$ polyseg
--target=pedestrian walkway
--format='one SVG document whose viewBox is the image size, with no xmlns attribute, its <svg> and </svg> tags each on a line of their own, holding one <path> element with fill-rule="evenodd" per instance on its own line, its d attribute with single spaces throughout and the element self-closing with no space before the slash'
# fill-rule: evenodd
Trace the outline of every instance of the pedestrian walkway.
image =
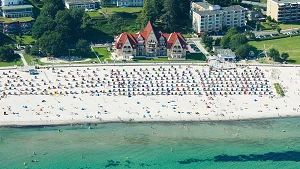
<svg viewBox="0 0 300 169">
<path fill-rule="evenodd" d="M 28 66 L 28 64 L 25 59 L 22 53 L 19 53 L 19 54 L 24 65 L 24 66 Z"/>
</svg>

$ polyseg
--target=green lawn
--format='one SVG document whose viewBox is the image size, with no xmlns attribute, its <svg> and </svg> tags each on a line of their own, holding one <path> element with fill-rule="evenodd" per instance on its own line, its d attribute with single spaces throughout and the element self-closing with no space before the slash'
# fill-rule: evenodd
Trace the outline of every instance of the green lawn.
<svg viewBox="0 0 300 169">
<path fill-rule="evenodd" d="M 24 45 L 24 44 L 27 45 L 35 43 L 35 41 L 32 37 L 32 36 L 23 35 L 21 39 L 19 36 L 16 36 L 16 42 L 19 43 L 19 44 Z M 23 42 L 21 43 L 18 42 Z"/>
<path fill-rule="evenodd" d="M 107 52 L 107 48 L 93 48 L 96 53 L 98 54 L 99 58 L 102 62 L 106 59 L 108 60 L 110 58 L 111 54 L 108 50 Z"/>
<path fill-rule="evenodd" d="M 93 19 L 94 18 L 98 18 L 102 16 L 99 11 L 94 11 L 90 12 L 87 12 L 88 15 Z"/>
<path fill-rule="evenodd" d="M 23 66 L 23 61 L 22 63 L 21 59 L 19 55 L 15 54 L 14 57 L 9 59 L 8 61 L 4 62 L 0 62 L 0 67 L 12 66 L 16 65 L 19 66 Z"/>
<path fill-rule="evenodd" d="M 287 29 L 291 29 L 300 28 L 300 24 L 279 24 L 280 28 L 283 30 Z"/>
<path fill-rule="evenodd" d="M 291 63 L 300 64 L 300 50 L 299 46 L 300 42 L 300 36 L 292 36 L 294 37 L 290 37 L 284 38 L 271 40 L 257 41 L 252 41 L 248 43 L 251 45 L 252 45 L 261 51 L 264 49 L 264 43 L 266 46 L 266 48 L 270 47 L 272 44 L 272 48 L 273 48 L 277 49 L 280 53 L 285 52 L 287 52 L 289 55 L 288 62 Z"/>
<path fill-rule="evenodd" d="M 17 21 L 21 22 L 25 22 L 30 21 L 35 19 L 31 17 L 27 17 L 15 18 L 8 18 L 0 17 L 0 22 L 10 23 L 15 22 L 19 22 Z"/>
<path fill-rule="evenodd" d="M 134 13 L 138 13 L 142 11 L 142 7 L 132 7 L 120 8 L 116 7 L 118 8 L 107 8 L 107 14 L 112 14 L 117 12 L 121 12 Z M 106 8 L 101 8 L 101 11 L 105 13 L 106 13 Z"/>
</svg>

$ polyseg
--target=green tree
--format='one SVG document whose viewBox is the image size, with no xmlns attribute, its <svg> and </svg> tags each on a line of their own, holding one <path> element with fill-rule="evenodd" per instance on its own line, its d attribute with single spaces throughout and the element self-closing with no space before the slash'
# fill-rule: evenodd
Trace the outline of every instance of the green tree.
<svg viewBox="0 0 300 169">
<path fill-rule="evenodd" d="M 221 38 L 216 38 L 214 42 L 215 42 L 215 46 L 220 46 L 221 42 Z"/>
<path fill-rule="evenodd" d="M 247 43 L 248 41 L 245 35 L 241 34 L 238 34 L 231 36 L 229 45 L 232 50 L 234 51 L 240 46 Z"/>
<path fill-rule="evenodd" d="M 10 60 L 10 57 L 11 59 L 14 55 L 14 51 L 12 47 L 10 46 L 0 46 L 0 61 L 4 62 L 5 61 Z"/>
<path fill-rule="evenodd" d="M 276 29 L 279 34 L 280 34 L 281 30 L 282 30 L 281 27 L 277 26 Z"/>
<path fill-rule="evenodd" d="M 30 49 L 32 48 L 28 45 L 26 45 L 25 48 L 25 50 L 24 50 L 26 54 L 30 54 Z"/>
<path fill-rule="evenodd" d="M 289 56 L 289 54 L 285 52 L 284 51 L 281 55 L 281 59 L 284 61 L 286 61 Z"/>
<path fill-rule="evenodd" d="M 141 16 L 144 26 L 149 20 L 152 23 L 156 22 L 155 21 L 156 16 L 156 12 L 154 4 L 154 1 L 152 0 L 145 0 L 144 3 L 144 4 Z"/>
<path fill-rule="evenodd" d="M 163 12 L 164 12 L 162 16 L 161 15 L 161 19 L 165 24 L 166 22 L 166 29 L 170 31 L 175 30 L 176 24 L 176 16 L 177 18 L 176 9 L 176 0 L 164 0 L 164 5 Z"/>
<path fill-rule="evenodd" d="M 65 54 L 66 52 L 66 44 L 63 40 L 63 39 L 59 33 L 52 31 L 47 31 L 47 33 L 46 31 L 38 41 L 39 45 L 39 46 L 42 50 L 45 53 L 50 54 L 55 56 L 59 56 Z"/>
<path fill-rule="evenodd" d="M 69 13 L 69 11 L 67 10 L 60 10 L 56 13 L 55 17 L 55 21 L 57 25 L 63 25 L 69 27 L 70 29 L 72 25 L 73 26 L 71 23 L 73 22 L 73 19 Z"/>
<path fill-rule="evenodd" d="M 230 46 L 229 47 L 231 37 L 227 35 L 226 35 L 222 37 L 221 42 L 221 47 L 224 48 L 229 48 Z"/>
<path fill-rule="evenodd" d="M 91 52 L 90 46 L 87 40 L 80 39 L 76 44 L 76 48 L 75 50 L 77 55 L 80 56 L 85 57 L 83 56 L 88 56 L 92 53 Z"/>
<path fill-rule="evenodd" d="M 240 59 L 244 59 L 248 57 L 250 52 L 250 50 L 251 52 L 253 47 L 247 43 L 245 44 L 243 44 L 238 47 L 235 52 L 236 56 Z"/>
<path fill-rule="evenodd" d="M 270 57 L 275 61 L 281 61 L 280 55 L 279 51 L 273 48 L 272 47 L 269 51 L 269 57 Z"/>
<path fill-rule="evenodd" d="M 45 16 L 39 16 L 35 22 L 32 28 L 32 36 L 35 40 L 36 39 L 40 38 L 43 34 L 45 32 L 51 30 L 53 30 L 55 26 L 55 23 L 53 19 L 49 17 Z"/>
<path fill-rule="evenodd" d="M 69 43 L 73 41 L 72 36 L 74 34 L 70 28 L 64 25 L 58 25 L 56 26 L 54 31 L 60 34 L 62 38 L 65 42 L 69 42 Z"/>
<path fill-rule="evenodd" d="M 36 56 L 39 54 L 39 48 L 38 43 L 35 43 L 32 47 L 30 51 L 30 54 Z"/>
<path fill-rule="evenodd" d="M 51 3 L 45 3 L 43 6 L 43 7 L 40 13 L 40 16 L 51 17 L 53 19 L 54 19 L 56 14 L 59 10 L 58 7 Z"/>
<path fill-rule="evenodd" d="M 66 9 L 65 8 L 65 6 L 64 1 L 60 0 L 44 0 L 44 4 L 48 3 L 53 4 L 60 10 Z"/>
</svg>

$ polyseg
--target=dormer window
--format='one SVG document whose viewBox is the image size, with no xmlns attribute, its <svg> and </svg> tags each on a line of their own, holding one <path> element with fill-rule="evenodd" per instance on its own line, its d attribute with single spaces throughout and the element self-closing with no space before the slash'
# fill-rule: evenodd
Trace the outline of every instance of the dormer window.
<svg viewBox="0 0 300 169">
<path fill-rule="evenodd" d="M 122 45 L 120 43 L 119 45 L 120 49 Z"/>
</svg>

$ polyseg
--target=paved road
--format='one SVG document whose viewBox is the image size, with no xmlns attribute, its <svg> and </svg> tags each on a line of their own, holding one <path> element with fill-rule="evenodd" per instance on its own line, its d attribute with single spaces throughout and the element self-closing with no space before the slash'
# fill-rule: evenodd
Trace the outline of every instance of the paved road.
<svg viewBox="0 0 300 169">
<path fill-rule="evenodd" d="M 242 1 L 242 3 L 247 4 L 255 5 L 263 7 L 267 7 L 267 4 L 266 3 L 262 3 L 249 1 Z"/>
</svg>

